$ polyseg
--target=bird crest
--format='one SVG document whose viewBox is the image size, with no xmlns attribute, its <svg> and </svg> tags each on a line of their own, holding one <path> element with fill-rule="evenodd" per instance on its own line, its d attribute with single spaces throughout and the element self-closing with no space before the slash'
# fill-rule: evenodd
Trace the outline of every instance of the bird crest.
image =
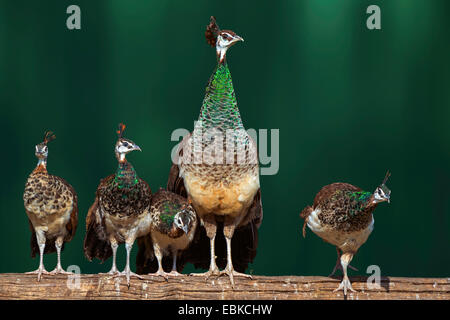
<svg viewBox="0 0 450 320">
<path fill-rule="evenodd" d="M 205 36 L 208 43 L 211 47 L 215 47 L 216 45 L 217 38 L 219 34 L 220 30 L 216 22 L 216 18 L 213 16 L 211 16 L 209 25 L 206 27 Z"/>
<path fill-rule="evenodd" d="M 390 176 L 391 174 L 389 170 L 388 170 L 382 183 L 381 186 L 385 185 L 385 184 Z"/>
<path fill-rule="evenodd" d="M 123 138 L 123 133 L 126 127 L 123 123 L 120 123 L 118 126 L 118 130 L 116 131 L 119 138 Z"/>
<path fill-rule="evenodd" d="M 390 174 L 389 170 L 388 170 L 382 183 L 376 189 L 374 193 L 375 200 L 380 200 L 390 202 L 390 197 L 391 191 L 386 185 L 386 183 L 391 174 Z"/>
<path fill-rule="evenodd" d="M 49 142 L 55 139 L 56 138 L 55 134 L 51 131 L 46 131 L 44 135 L 43 143 L 46 145 Z"/>
</svg>

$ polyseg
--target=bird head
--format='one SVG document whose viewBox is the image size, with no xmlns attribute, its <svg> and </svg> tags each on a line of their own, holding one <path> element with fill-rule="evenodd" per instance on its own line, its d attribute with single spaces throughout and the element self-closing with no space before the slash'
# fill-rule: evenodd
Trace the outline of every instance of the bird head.
<svg viewBox="0 0 450 320">
<path fill-rule="evenodd" d="M 391 191 L 385 184 L 390 175 L 391 175 L 389 171 L 388 171 L 381 185 L 380 185 L 375 189 L 373 203 L 378 203 L 388 201 L 386 202 L 390 203 L 390 197 Z"/>
<path fill-rule="evenodd" d="M 47 131 L 44 135 L 43 142 L 42 142 L 35 146 L 35 155 L 41 163 L 46 161 L 46 160 L 48 156 L 48 150 L 47 143 L 55 139 L 57 137 L 51 131 Z"/>
<path fill-rule="evenodd" d="M 219 63 L 224 63 L 226 55 L 227 50 L 236 43 L 240 41 L 244 41 L 244 39 L 236 34 L 236 33 L 230 30 L 220 30 L 216 22 L 215 17 L 211 16 L 210 24 L 206 28 L 205 36 L 207 41 L 211 46 L 216 48 L 216 51 Z"/>
<path fill-rule="evenodd" d="M 119 162 L 121 162 L 125 161 L 125 157 L 129 152 L 137 150 L 142 151 L 140 147 L 135 143 L 131 140 L 127 139 L 123 137 L 123 132 L 125 129 L 125 125 L 121 123 L 120 123 L 117 131 L 118 137 L 118 139 L 115 146 L 115 150 L 116 156 Z"/>
<path fill-rule="evenodd" d="M 183 205 L 180 211 L 175 215 L 174 219 L 174 223 L 175 227 L 182 230 L 186 234 L 188 234 L 191 224 L 192 219 L 191 216 L 193 209 L 190 203 Z"/>
</svg>

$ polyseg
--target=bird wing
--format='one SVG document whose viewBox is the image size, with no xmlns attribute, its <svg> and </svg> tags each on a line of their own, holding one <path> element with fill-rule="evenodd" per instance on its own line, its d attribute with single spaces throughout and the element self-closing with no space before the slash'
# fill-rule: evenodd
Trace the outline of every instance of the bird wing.
<svg viewBox="0 0 450 320">
<path fill-rule="evenodd" d="M 313 206 L 306 206 L 300 214 L 300 218 L 304 219 L 304 223 L 302 229 L 302 233 L 304 238 L 306 235 L 306 228 L 308 217 L 316 207 L 321 206 L 326 202 L 327 202 L 335 195 L 338 190 L 345 191 L 343 190 L 354 191 L 360 191 L 361 189 L 357 187 L 347 183 L 334 183 L 329 185 L 325 186 L 317 193 L 315 197 Z"/>
<path fill-rule="evenodd" d="M 336 230 L 341 230 L 347 232 L 360 230 L 366 228 L 372 219 L 371 213 L 376 206 L 365 207 L 372 194 L 369 192 L 365 192 L 359 188 L 350 184 L 344 183 L 334 183 L 324 187 L 316 196 L 314 203 L 314 209 L 320 209 L 319 217 L 321 224 L 326 225 Z"/>
<path fill-rule="evenodd" d="M 83 248 L 86 258 L 91 262 L 93 258 L 97 258 L 103 262 L 106 260 L 112 255 L 112 251 L 108 237 L 106 232 L 106 228 L 104 218 L 99 206 L 99 195 L 96 194 L 95 200 L 89 209 L 86 219 L 86 231 Z M 101 181 L 97 190 L 98 191 L 102 186 L 110 181 L 110 179 L 114 178 L 114 173 Z"/>
<path fill-rule="evenodd" d="M 323 187 L 317 194 L 314 200 L 314 204 L 313 206 L 314 208 L 318 206 L 324 202 L 329 200 L 336 192 L 337 191 L 361 191 L 361 189 L 351 184 L 338 182 L 339 183 L 334 183 Z"/>
<path fill-rule="evenodd" d="M 183 139 L 179 145 L 175 157 L 175 161 L 172 165 L 169 174 L 167 185 L 167 190 L 175 193 L 186 198 L 188 197 L 185 187 L 184 183 L 184 179 L 180 175 L 180 171 L 178 166 L 179 160 L 183 155 L 183 150 L 184 146 L 187 142 L 191 135 L 189 132 Z"/>
<path fill-rule="evenodd" d="M 69 189 L 73 196 L 73 205 L 72 210 L 70 214 L 70 219 L 68 223 L 66 224 L 66 228 L 68 232 L 68 234 L 64 240 L 66 242 L 71 241 L 75 234 L 77 228 L 78 222 L 78 198 L 77 194 L 72 186 L 64 179 L 60 177 L 54 176 L 54 178 Z"/>
<path fill-rule="evenodd" d="M 150 187 L 146 181 L 140 178 L 139 177 L 139 181 L 143 188 L 143 193 L 146 195 L 150 195 L 150 200 L 151 198 L 152 192 Z"/>
</svg>

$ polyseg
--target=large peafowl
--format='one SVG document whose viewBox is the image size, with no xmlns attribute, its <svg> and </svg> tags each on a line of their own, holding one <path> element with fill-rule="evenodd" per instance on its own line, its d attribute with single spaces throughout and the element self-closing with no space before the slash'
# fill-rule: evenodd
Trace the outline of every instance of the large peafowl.
<svg viewBox="0 0 450 320">
<path fill-rule="evenodd" d="M 250 276 L 243 273 L 255 257 L 258 238 L 258 230 L 263 218 L 261 200 L 258 158 L 256 144 L 245 130 L 238 107 L 230 73 L 226 59 L 227 49 L 243 39 L 231 30 L 220 30 L 213 16 L 210 23 L 207 27 L 205 34 L 208 43 L 216 49 L 217 65 L 209 80 L 198 120 L 192 133 L 186 136 L 180 144 L 178 150 L 178 161 L 172 165 L 167 186 L 168 190 L 189 197 L 203 227 L 198 229 L 193 245 L 180 256 L 180 264 L 191 262 L 198 268 L 209 269 L 205 274 L 197 274 L 208 276 L 227 274 L 234 288 L 234 276 Z M 220 272 L 218 268 L 226 268 Z"/>
</svg>

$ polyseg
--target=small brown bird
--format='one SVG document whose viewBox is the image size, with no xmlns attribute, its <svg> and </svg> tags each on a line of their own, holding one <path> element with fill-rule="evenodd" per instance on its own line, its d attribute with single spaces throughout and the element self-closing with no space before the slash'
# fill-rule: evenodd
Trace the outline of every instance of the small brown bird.
<svg viewBox="0 0 450 320">
<path fill-rule="evenodd" d="M 30 274 L 37 274 L 39 282 L 43 273 L 44 274 L 70 273 L 64 271 L 61 265 L 61 259 L 60 255 L 65 243 L 71 241 L 75 233 L 78 220 L 78 216 L 77 195 L 73 187 L 60 177 L 52 175 L 47 172 L 48 143 L 56 138 L 52 132 L 46 132 L 42 143 L 35 146 L 35 154 L 38 159 L 37 166 L 29 176 L 26 183 L 23 197 L 25 209 L 29 219 L 30 228 L 32 233 L 31 238 L 31 255 L 33 259 L 38 251 L 40 255 L 40 262 L 39 267 L 36 271 L 28 272 Z M 57 252 L 57 267 L 51 272 L 47 272 L 44 267 L 43 258 L 44 254 L 55 252 Z"/>
<path fill-rule="evenodd" d="M 141 277 L 130 271 L 130 253 L 136 238 L 149 234 L 151 220 L 150 211 L 151 188 L 143 179 L 139 178 L 135 169 L 126 159 L 127 153 L 137 150 L 141 152 L 141 148 L 132 141 L 123 137 L 124 125 L 119 123 L 118 138 L 115 147 L 115 153 L 118 163 L 118 168 L 115 174 L 110 175 L 102 180 L 97 188 L 95 201 L 89 210 L 86 219 L 86 233 L 84 241 L 84 254 L 90 262 L 94 257 L 104 261 L 113 255 L 112 267 L 108 274 L 118 275 L 125 275 L 129 286 L 131 276 Z M 116 251 L 120 243 L 125 243 L 127 257 L 125 270 L 121 273 L 116 268 Z"/>
<path fill-rule="evenodd" d="M 139 250 L 136 261 L 137 271 L 138 274 L 157 272 L 154 274 L 162 276 L 167 279 L 168 276 L 179 276 L 180 274 L 177 269 L 177 259 L 180 253 L 189 247 L 194 237 L 197 226 L 197 216 L 191 204 L 186 198 L 171 192 L 162 189 L 152 195 L 151 204 L 151 211 L 152 221 L 150 234 L 144 237 L 138 238 Z M 164 271 L 162 262 L 163 256 L 168 256 L 172 255 L 172 269 L 170 273 Z M 156 270 L 155 255 L 157 262 L 157 270 Z"/>
<path fill-rule="evenodd" d="M 303 237 L 306 233 L 306 225 L 315 233 L 325 241 L 336 246 L 338 255 L 338 259 L 334 268 L 330 276 L 334 274 L 337 268 L 342 269 L 344 276 L 342 281 L 336 291 L 343 289 L 346 296 L 348 290 L 354 291 L 347 275 L 347 266 L 352 268 L 349 264 L 361 245 L 365 243 L 372 231 L 374 226 L 373 212 L 380 202 L 390 202 L 390 196 L 391 192 L 385 184 L 390 175 L 388 171 L 381 185 L 378 186 L 373 193 L 364 191 L 357 187 L 347 183 L 333 183 L 322 188 L 315 197 L 313 206 L 308 206 L 301 212 L 300 217 L 305 219 L 303 226 Z"/>
</svg>

